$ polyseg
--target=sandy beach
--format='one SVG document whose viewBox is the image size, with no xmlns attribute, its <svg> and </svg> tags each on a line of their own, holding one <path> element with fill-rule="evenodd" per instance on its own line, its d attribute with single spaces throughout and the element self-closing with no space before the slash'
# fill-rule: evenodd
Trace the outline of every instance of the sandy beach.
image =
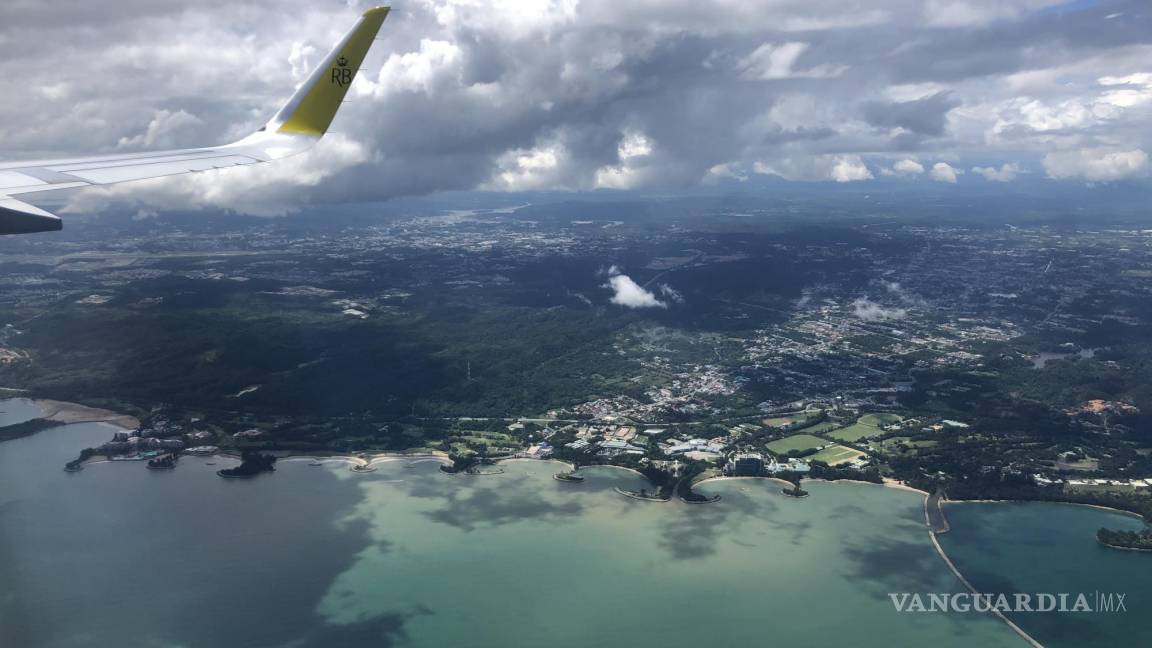
<svg viewBox="0 0 1152 648">
<path fill-rule="evenodd" d="M 93 422 L 107 423 L 128 430 L 133 430 L 139 428 L 140 424 L 139 420 L 132 416 L 118 413 L 110 410 L 90 407 L 74 403 L 47 399 L 37 399 L 32 402 L 42 409 L 44 413 L 40 418 L 67 424 Z"/>
</svg>

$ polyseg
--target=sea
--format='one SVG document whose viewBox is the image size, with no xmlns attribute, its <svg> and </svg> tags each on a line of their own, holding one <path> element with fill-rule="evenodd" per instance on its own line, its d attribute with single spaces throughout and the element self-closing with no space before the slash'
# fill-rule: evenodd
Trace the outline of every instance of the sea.
<svg viewBox="0 0 1152 648">
<path fill-rule="evenodd" d="M 70 474 L 61 468 L 82 449 L 109 440 L 114 427 L 76 423 L 0 444 L 0 647 L 96 647 L 520 647 L 879 646 L 1028 646 L 1008 625 L 986 613 L 897 612 L 890 593 L 957 593 L 966 591 L 935 550 L 925 528 L 920 494 L 855 483 L 805 483 L 809 498 L 784 497 L 776 481 L 730 480 L 706 482 L 700 491 L 722 497 L 712 504 L 642 502 L 619 495 L 614 488 L 637 489 L 647 484 L 635 473 L 608 467 L 582 469 L 583 483 L 555 481 L 562 464 L 526 460 L 502 462 L 502 474 L 472 476 L 441 473 L 437 461 L 398 459 L 379 464 L 374 472 L 356 473 L 342 460 L 281 459 L 275 472 L 248 479 L 220 479 L 214 471 L 236 463 L 226 458 L 183 457 L 174 470 L 150 470 L 141 462 L 103 462 Z M 978 587 L 1019 591 L 1127 590 L 1127 613 L 1013 616 L 1014 620 L 1047 646 L 1145 646 L 1152 591 L 1152 555 L 1106 550 L 1091 537 L 1097 526 L 1139 528 L 1139 520 L 1109 511 L 1053 504 L 956 504 L 947 508 L 953 527 L 940 541 L 958 566 Z M 37 415 L 25 400 L 0 401 L 0 426 Z"/>
</svg>

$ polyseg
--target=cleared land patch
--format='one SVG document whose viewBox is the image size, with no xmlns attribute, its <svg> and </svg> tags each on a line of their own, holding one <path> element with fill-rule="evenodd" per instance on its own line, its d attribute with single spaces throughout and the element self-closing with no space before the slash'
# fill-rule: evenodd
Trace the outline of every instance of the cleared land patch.
<svg viewBox="0 0 1152 648">
<path fill-rule="evenodd" d="M 776 417 L 764 419 L 762 424 L 772 427 L 782 427 L 793 424 L 799 420 L 803 420 L 802 416 L 794 417 L 783 416 L 785 417 Z"/>
</svg>

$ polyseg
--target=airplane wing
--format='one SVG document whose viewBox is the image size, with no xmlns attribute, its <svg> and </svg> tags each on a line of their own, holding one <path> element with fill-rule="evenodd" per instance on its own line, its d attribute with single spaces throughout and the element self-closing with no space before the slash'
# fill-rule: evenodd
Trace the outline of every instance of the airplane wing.
<svg viewBox="0 0 1152 648">
<path fill-rule="evenodd" d="M 366 11 L 351 30 L 335 47 L 270 121 L 257 132 L 234 143 L 212 147 L 66 159 L 19 162 L 0 162 L 0 235 L 61 230 L 61 218 L 14 197 L 21 195 L 108 184 L 267 162 L 299 153 L 314 145 L 326 132 L 390 8 L 378 7 Z"/>
</svg>

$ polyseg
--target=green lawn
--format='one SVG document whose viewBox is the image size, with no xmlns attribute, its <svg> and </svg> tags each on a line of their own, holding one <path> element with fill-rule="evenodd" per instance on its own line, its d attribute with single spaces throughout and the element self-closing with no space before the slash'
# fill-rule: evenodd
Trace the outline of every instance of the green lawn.
<svg viewBox="0 0 1152 648">
<path fill-rule="evenodd" d="M 882 413 L 880 414 L 868 414 L 863 416 L 853 425 L 837 430 L 831 431 L 826 435 L 838 440 L 848 442 L 856 442 L 865 437 L 872 436 L 884 433 L 881 426 L 901 421 L 902 417 L 892 414 Z"/>
<path fill-rule="evenodd" d="M 805 458 L 809 461 L 822 461 L 832 466 L 849 462 L 857 458 L 865 455 L 865 453 L 840 445 L 834 445 Z"/>
<path fill-rule="evenodd" d="M 804 432 L 812 434 L 824 434 L 838 428 L 838 424 L 832 421 L 823 421 L 808 427 L 804 428 Z"/>
<path fill-rule="evenodd" d="M 767 449 L 776 454 L 784 454 L 791 451 L 800 451 L 817 448 L 827 444 L 827 440 L 807 434 L 798 434 L 767 443 Z"/>
<path fill-rule="evenodd" d="M 858 423 L 879 427 L 903 421 L 903 417 L 895 414 L 887 413 L 875 413 L 863 415 L 859 420 Z"/>
</svg>

